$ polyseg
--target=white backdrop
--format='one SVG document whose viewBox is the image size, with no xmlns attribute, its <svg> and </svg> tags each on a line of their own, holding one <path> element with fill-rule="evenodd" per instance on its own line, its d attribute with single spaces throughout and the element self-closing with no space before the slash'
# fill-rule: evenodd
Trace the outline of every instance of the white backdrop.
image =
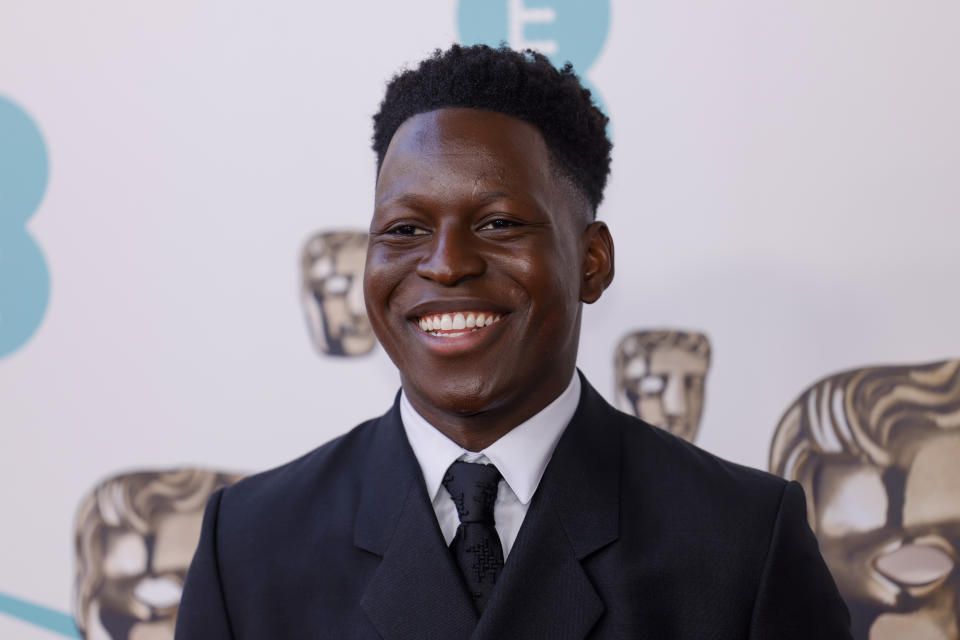
<svg viewBox="0 0 960 640">
<path fill-rule="evenodd" d="M 367 228 L 374 176 L 370 118 L 393 71 L 459 39 L 455 2 L 201 2 L 182 0 L 146 4 L 103 0 L 80 3 L 6 0 L 0 6 L 0 94 L 30 114 L 44 136 L 51 169 L 46 195 L 28 227 L 46 257 L 52 284 L 46 316 L 31 340 L 0 362 L 0 592 L 67 613 L 71 598 L 73 518 L 81 496 L 108 473 L 189 463 L 241 472 L 265 469 L 299 455 L 389 407 L 399 379 L 383 351 L 355 359 L 320 358 L 310 347 L 298 300 L 298 252 L 307 235 L 320 229 Z M 948 2 L 613 1 L 607 42 L 588 75 L 612 117 L 615 148 L 612 178 L 599 216 L 610 224 L 617 247 L 617 275 L 611 290 L 586 312 L 579 365 L 596 387 L 612 398 L 614 344 L 630 329 L 674 326 L 705 331 L 714 345 L 699 445 L 729 459 L 764 469 L 773 430 L 783 411 L 807 384 L 835 370 L 868 364 L 920 362 L 959 356 L 960 119 L 960 3 Z M 0 637 L 58 637 L 0 614 Z"/>
</svg>

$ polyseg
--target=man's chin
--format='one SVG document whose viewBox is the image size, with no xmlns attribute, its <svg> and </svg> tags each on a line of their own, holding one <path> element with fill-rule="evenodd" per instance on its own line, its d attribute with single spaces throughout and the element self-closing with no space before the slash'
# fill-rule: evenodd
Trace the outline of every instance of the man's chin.
<svg viewBox="0 0 960 640">
<path fill-rule="evenodd" d="M 486 414 L 509 402 L 509 398 L 513 395 L 509 393 L 509 385 L 492 385 L 489 376 L 477 375 L 473 376 L 459 376 L 455 379 L 439 380 L 435 379 L 421 380 L 408 376 L 402 378 L 403 388 L 413 404 L 425 404 L 432 410 L 464 418 Z"/>
</svg>

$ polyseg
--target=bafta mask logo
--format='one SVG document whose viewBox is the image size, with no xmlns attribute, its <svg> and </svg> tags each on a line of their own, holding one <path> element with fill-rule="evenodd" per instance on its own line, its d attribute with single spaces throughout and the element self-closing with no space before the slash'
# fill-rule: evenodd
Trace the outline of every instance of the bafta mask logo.
<svg viewBox="0 0 960 640">
<path fill-rule="evenodd" d="M 616 401 L 619 408 L 691 442 L 696 438 L 704 403 L 705 379 L 709 368 L 711 348 L 708 338 L 702 333 L 673 330 L 635 331 L 623 338 L 616 348 L 615 359 Z"/>
<path fill-rule="evenodd" d="M 301 263 L 302 284 L 301 298 L 311 339 L 316 349 L 323 354 L 337 356 L 354 356 L 369 353 L 375 345 L 375 337 L 367 317 L 363 298 L 362 279 L 367 247 L 367 234 L 363 232 L 324 232 L 313 235 L 304 246 Z"/>
<path fill-rule="evenodd" d="M 960 544 L 960 359 L 924 365 L 862 368 L 833 375 L 814 384 L 791 405 L 779 423 L 771 446 L 770 469 L 777 474 L 803 483 L 807 496 L 809 522 L 817 535 L 822 552 L 852 613 L 854 637 L 865 640 L 900 640 L 908 638 L 952 639 L 960 637 L 960 572 L 957 567 Z"/>
<path fill-rule="evenodd" d="M 78 515 L 76 537 L 76 576 L 74 598 L 74 620 L 85 640 L 172 640 L 182 587 L 199 538 L 205 504 L 213 492 L 238 480 L 242 476 L 202 470 L 179 470 L 168 472 L 141 472 L 117 476 L 99 484 L 83 502 Z"/>
</svg>

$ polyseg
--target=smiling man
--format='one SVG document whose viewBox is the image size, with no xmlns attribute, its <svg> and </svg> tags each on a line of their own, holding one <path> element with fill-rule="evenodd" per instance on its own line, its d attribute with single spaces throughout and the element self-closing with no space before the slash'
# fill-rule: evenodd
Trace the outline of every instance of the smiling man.
<svg viewBox="0 0 960 640">
<path fill-rule="evenodd" d="M 378 170 L 364 282 L 367 311 L 377 337 L 399 369 L 402 389 L 390 411 L 283 467 L 254 476 L 213 495 L 207 507 L 201 539 L 186 583 L 176 631 L 179 639 L 272 638 L 492 639 L 673 638 L 847 638 L 848 616 L 809 529 L 800 485 L 717 459 L 680 439 L 611 408 L 575 369 L 583 303 L 595 302 L 614 278 L 614 244 L 605 224 L 594 219 L 611 164 L 606 121 L 569 67 L 558 71 L 540 54 L 455 45 L 392 79 L 373 127 Z"/>
</svg>

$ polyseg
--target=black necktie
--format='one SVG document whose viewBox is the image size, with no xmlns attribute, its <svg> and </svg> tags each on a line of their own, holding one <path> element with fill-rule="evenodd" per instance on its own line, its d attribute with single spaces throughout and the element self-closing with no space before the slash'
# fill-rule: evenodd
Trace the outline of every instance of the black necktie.
<svg viewBox="0 0 960 640">
<path fill-rule="evenodd" d="M 502 546 L 495 527 L 494 508 L 501 474 L 494 465 L 459 462 L 453 463 L 445 474 L 442 483 L 455 503 L 460 523 L 450 547 L 459 566 L 478 611 L 482 613 L 504 564 Z"/>
</svg>

